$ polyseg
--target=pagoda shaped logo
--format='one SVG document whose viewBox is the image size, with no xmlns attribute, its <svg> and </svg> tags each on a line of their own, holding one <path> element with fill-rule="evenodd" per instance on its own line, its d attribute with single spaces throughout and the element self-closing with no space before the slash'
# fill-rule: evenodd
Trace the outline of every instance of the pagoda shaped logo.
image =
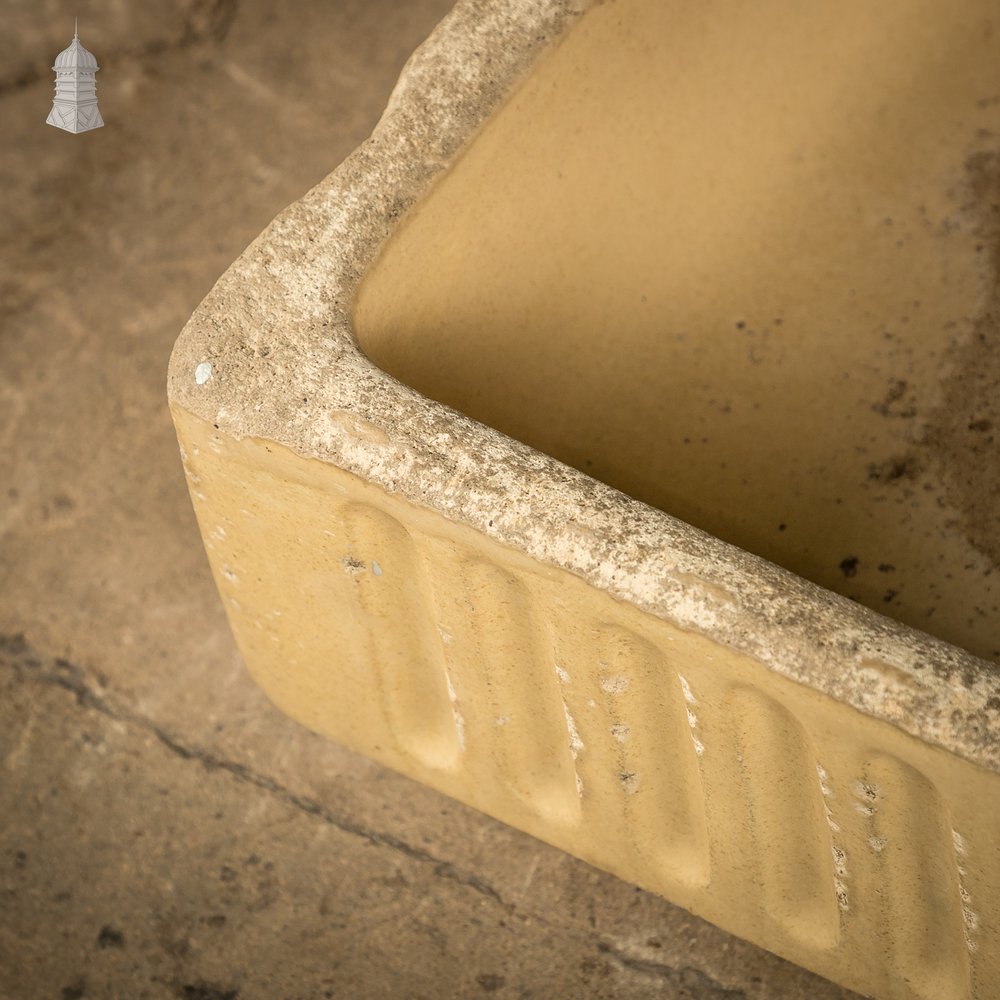
<svg viewBox="0 0 1000 1000">
<path fill-rule="evenodd" d="M 76 26 L 70 46 L 58 54 L 52 67 L 56 75 L 55 84 L 55 96 L 52 108 L 46 120 L 48 124 L 75 133 L 96 129 L 104 125 L 97 103 L 95 75 L 99 68 L 96 57 L 80 44 Z"/>
</svg>

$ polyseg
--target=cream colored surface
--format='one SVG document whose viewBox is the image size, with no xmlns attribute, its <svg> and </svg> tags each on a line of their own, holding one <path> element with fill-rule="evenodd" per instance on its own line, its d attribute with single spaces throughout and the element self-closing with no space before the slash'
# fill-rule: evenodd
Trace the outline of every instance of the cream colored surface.
<svg viewBox="0 0 1000 1000">
<path fill-rule="evenodd" d="M 880 997 L 935 1000 L 994 997 L 1000 988 L 1000 866 L 995 837 L 999 777 L 770 671 L 747 656 L 617 601 L 565 571 L 554 569 L 334 467 L 261 440 L 236 441 L 177 407 L 174 417 L 200 526 L 233 629 L 250 670 L 280 707 L 315 730 L 696 911 L 722 926 L 851 987 Z"/>
<path fill-rule="evenodd" d="M 947 16 L 909 6 L 745 7 L 562 0 L 463 0 L 408 65 L 374 134 L 340 168 L 275 220 L 221 278 L 176 341 L 168 386 L 193 496 L 219 587 L 248 666 L 278 704 L 309 726 L 848 985 L 888 998 L 990 999 L 1000 988 L 996 833 L 1000 795 L 1000 679 L 995 670 L 990 564 L 996 557 L 993 427 L 997 382 L 990 342 L 1000 159 L 988 127 L 1000 111 L 987 7 L 970 2 Z M 960 645 L 916 631 L 751 554 L 755 550 Z"/>
<path fill-rule="evenodd" d="M 552 49 L 427 197 L 412 210 L 362 284 L 354 324 L 362 348 L 379 366 L 420 391 L 669 513 L 896 618 L 987 658 L 999 659 L 1000 468 L 994 436 L 1000 422 L 995 283 L 1000 225 L 1000 34 L 993 0 L 824 4 L 696 4 L 647 0 L 611 0 L 594 8 Z"/>
</svg>

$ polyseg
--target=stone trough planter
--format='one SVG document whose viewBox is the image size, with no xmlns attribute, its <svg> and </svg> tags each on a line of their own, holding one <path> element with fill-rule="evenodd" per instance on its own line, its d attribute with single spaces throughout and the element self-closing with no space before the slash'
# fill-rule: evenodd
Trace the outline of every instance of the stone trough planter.
<svg viewBox="0 0 1000 1000">
<path fill-rule="evenodd" d="M 991 0 L 931 4 L 687 4 L 657 0 L 462 2 L 410 61 L 373 136 L 321 184 L 276 219 L 221 278 L 179 337 L 170 365 L 169 396 L 193 499 L 219 590 L 249 670 L 281 708 L 315 730 L 685 907 L 833 980 L 877 997 L 959 1000 L 1000 996 L 1000 488 L 997 321 L 1000 316 L 1000 31 Z"/>
</svg>

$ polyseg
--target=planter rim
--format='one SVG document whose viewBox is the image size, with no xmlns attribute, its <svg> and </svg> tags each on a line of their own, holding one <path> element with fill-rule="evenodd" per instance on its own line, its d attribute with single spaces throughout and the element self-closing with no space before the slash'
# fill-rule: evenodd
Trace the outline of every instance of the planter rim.
<svg viewBox="0 0 1000 1000">
<path fill-rule="evenodd" d="M 408 209 L 423 196 L 534 64 L 596 0 L 461 0 L 407 64 L 374 133 L 341 166 L 275 219 L 221 277 L 181 332 L 169 362 L 168 399 L 232 437 L 270 440 L 303 456 L 338 466 L 409 501 L 459 522 L 543 563 L 569 571 L 621 601 L 745 652 L 765 667 L 991 770 L 1000 771 L 1000 672 L 993 663 L 875 612 L 689 525 L 418 393 L 377 368 L 360 350 L 352 329 L 352 309 L 359 284 Z"/>
</svg>

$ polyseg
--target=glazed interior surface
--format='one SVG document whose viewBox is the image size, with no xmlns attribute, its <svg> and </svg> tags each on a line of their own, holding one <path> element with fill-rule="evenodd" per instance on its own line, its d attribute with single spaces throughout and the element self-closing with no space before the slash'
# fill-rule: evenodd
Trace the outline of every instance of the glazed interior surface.
<svg viewBox="0 0 1000 1000">
<path fill-rule="evenodd" d="M 698 527 L 899 620 L 1000 661 L 1000 347 L 1000 10 L 993 0 L 884 0 L 822 4 L 610 0 L 591 9 L 544 57 L 425 198 L 409 213 L 362 284 L 354 315 L 358 343 L 375 364 L 416 389 Z"/>
</svg>

